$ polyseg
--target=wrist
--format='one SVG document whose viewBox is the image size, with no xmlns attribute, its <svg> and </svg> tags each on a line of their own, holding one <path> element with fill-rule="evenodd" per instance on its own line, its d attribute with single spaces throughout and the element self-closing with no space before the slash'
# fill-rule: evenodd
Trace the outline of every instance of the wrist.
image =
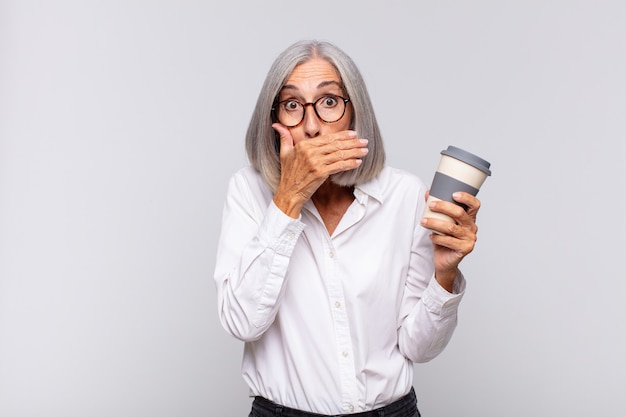
<svg viewBox="0 0 626 417">
<path fill-rule="evenodd" d="M 435 273 L 435 278 L 441 286 L 447 291 L 451 293 L 453 292 L 454 284 L 457 274 L 457 269 L 453 269 L 455 270 L 437 271 Z"/>
<path fill-rule="evenodd" d="M 278 192 L 273 197 L 274 204 L 284 213 L 288 216 L 295 219 L 299 218 L 301 209 L 304 203 L 298 201 L 298 199 L 294 198 L 290 198 Z"/>
</svg>

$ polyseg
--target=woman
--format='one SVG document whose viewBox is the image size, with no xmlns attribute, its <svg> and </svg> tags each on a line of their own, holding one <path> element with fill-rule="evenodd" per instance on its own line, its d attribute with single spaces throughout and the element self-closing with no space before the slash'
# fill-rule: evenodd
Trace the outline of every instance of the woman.
<svg viewBox="0 0 626 417">
<path fill-rule="evenodd" d="M 450 215 L 457 224 L 446 223 L 432 218 L 421 220 L 427 192 L 425 184 L 409 173 L 383 166 L 385 158 L 381 137 L 363 79 L 351 59 L 335 46 L 323 42 L 307 41 L 294 44 L 275 59 L 261 92 L 246 136 L 246 147 L 251 166 L 242 169 L 231 178 L 226 199 L 215 274 L 220 321 L 228 332 L 245 342 L 242 373 L 254 399 L 251 416 L 364 415 L 410 417 L 419 415 L 412 386 L 414 362 L 429 361 L 444 349 L 456 325 L 456 314 L 466 283 L 457 265 L 474 247 L 477 229 L 475 221 L 480 202 L 467 193 L 455 193 L 455 200 L 469 207 L 466 212 L 456 204 L 441 201 L 433 204 L 430 209 Z"/>
</svg>

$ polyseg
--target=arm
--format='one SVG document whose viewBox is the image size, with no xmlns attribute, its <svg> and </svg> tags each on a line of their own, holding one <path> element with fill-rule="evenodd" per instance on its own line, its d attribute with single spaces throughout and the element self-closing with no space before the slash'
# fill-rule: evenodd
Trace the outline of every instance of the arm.
<svg viewBox="0 0 626 417">
<path fill-rule="evenodd" d="M 431 204 L 430 209 L 447 214 L 455 220 L 454 224 L 431 218 L 420 219 L 424 204 L 418 204 L 411 257 L 402 308 L 403 319 L 399 332 L 399 346 L 404 355 L 415 362 L 426 362 L 441 353 L 451 338 L 457 323 L 457 312 L 465 287 L 465 280 L 458 267 L 463 258 L 473 250 L 476 240 L 477 227 L 475 223 L 477 213 L 480 207 L 480 201 L 467 193 L 454 193 L 454 199 L 468 207 L 467 211 L 452 203 L 441 201 Z M 431 233 L 426 229 L 417 225 L 421 223 L 425 227 L 439 231 L 442 235 Z"/>
<path fill-rule="evenodd" d="M 230 334 L 244 341 L 251 341 L 260 338 L 275 319 L 279 306 L 290 257 L 296 242 L 304 227 L 300 220 L 290 218 L 280 211 L 269 198 L 261 196 L 261 191 L 253 188 L 242 174 L 237 174 L 230 182 L 223 214 L 222 226 L 217 255 L 215 274 L 218 297 L 218 311 L 220 320 L 223 326 Z"/>
<path fill-rule="evenodd" d="M 233 336 L 246 341 L 259 339 L 274 320 L 278 311 L 291 254 L 304 227 L 300 219 L 300 210 L 304 204 L 324 181 L 333 173 L 356 168 L 362 163 L 357 157 L 365 156 L 367 141 L 356 138 L 356 133 L 349 131 L 336 132 L 301 141 L 296 146 L 289 130 L 280 124 L 274 124 L 274 128 L 281 134 L 281 177 L 279 186 L 273 196 L 264 183 L 249 184 L 243 175 L 236 175 L 229 185 L 226 203 L 224 209 L 215 276 L 218 293 L 219 316 L 222 324 Z"/>
<path fill-rule="evenodd" d="M 429 237 L 430 231 L 419 226 L 419 216 L 416 220 L 408 273 L 401 308 L 400 325 L 398 331 L 398 344 L 401 352 L 409 359 L 414 362 L 426 362 L 432 359 L 442 352 L 451 338 L 457 323 L 457 310 L 463 296 L 465 287 L 465 279 L 459 271 L 455 277 L 451 293 L 441 285 L 435 277 L 433 258 L 433 246 Z M 422 211 L 423 207 L 418 207 L 418 217 Z"/>
</svg>

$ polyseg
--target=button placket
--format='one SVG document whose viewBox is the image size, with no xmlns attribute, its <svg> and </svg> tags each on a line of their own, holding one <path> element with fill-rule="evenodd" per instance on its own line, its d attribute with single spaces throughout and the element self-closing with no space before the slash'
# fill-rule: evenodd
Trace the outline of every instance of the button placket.
<svg viewBox="0 0 626 417">
<path fill-rule="evenodd" d="M 345 303 L 342 280 L 338 273 L 337 263 L 339 258 L 336 251 L 333 247 L 331 239 L 327 239 L 326 243 L 325 253 L 327 253 L 326 261 L 327 269 L 326 282 L 329 299 L 329 305 L 332 306 L 331 311 L 332 318 L 335 331 L 335 344 L 338 357 L 339 373 L 341 386 L 342 402 L 347 406 L 355 403 L 358 390 L 351 337 L 349 322 L 347 313 L 344 307 Z M 351 411 L 355 409 L 346 408 Z"/>
</svg>

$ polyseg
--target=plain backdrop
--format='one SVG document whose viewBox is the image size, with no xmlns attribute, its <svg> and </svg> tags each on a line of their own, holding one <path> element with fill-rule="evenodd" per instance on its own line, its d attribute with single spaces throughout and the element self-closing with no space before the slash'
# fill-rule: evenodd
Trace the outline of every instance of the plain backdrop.
<svg viewBox="0 0 626 417">
<path fill-rule="evenodd" d="M 332 41 L 353 57 L 365 77 L 385 139 L 389 165 L 408 170 L 430 182 L 442 149 L 454 144 L 490 160 L 493 173 L 482 188 L 478 248 L 461 264 L 469 285 L 460 310 L 459 328 L 445 352 L 428 364 L 416 365 L 415 386 L 423 416 L 624 416 L 626 277 L 622 266 L 625 252 L 626 50 L 626 2 L 558 0 L 326 1 L 68 1 L 0 0 L 0 417 L 37 416 L 245 416 L 251 403 L 240 375 L 242 344 L 225 333 L 217 320 L 213 268 L 227 179 L 247 162 L 243 147 L 245 130 L 264 77 L 277 54 L 297 40 L 312 38 Z"/>
</svg>

